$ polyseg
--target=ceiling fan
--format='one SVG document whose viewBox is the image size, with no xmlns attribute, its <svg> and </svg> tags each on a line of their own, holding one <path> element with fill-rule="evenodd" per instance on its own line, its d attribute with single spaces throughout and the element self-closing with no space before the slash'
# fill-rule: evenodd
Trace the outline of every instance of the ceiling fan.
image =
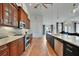
<svg viewBox="0 0 79 59">
<path fill-rule="evenodd" d="M 54 3 L 39 3 L 35 6 L 34 7 L 34 8 L 38 8 L 40 5 L 46 8 L 49 8 L 45 5 L 49 4 L 52 5 Z"/>
</svg>

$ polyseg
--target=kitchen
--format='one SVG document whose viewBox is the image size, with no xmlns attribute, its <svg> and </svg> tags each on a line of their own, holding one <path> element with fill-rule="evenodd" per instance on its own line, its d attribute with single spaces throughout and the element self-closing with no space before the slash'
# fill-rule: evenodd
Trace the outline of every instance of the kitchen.
<svg viewBox="0 0 79 59">
<path fill-rule="evenodd" d="M 28 15 L 21 6 L 19 6 L 14 3 L 0 3 L 0 56 L 18 56 L 22 54 L 25 50 L 25 48 L 29 47 L 30 45 L 31 39 L 30 41 L 31 35 L 31 33 L 29 33 L 30 25 L 30 21 Z M 25 38 L 29 37 L 28 38 L 28 39 Z"/>
<path fill-rule="evenodd" d="M 79 33 L 78 29 L 79 31 L 78 25 L 79 27 L 79 20 L 78 22 L 79 15 L 78 17 L 79 13 L 79 6 L 78 8 L 79 4 L 77 3 L 0 3 L 0 56 L 28 56 L 26 55 L 31 56 L 50 56 L 50 53 L 53 57 L 55 53 L 55 56 L 79 56 Z M 51 53 L 52 52 L 52 55 Z"/>
</svg>

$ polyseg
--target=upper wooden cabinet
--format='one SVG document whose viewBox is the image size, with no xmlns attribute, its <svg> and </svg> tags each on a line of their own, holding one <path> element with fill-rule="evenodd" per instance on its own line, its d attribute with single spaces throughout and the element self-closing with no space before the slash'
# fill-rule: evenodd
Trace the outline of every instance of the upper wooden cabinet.
<svg viewBox="0 0 79 59">
<path fill-rule="evenodd" d="M 2 15 L 2 3 L 0 3 L 0 23 L 1 25 Z"/>
<path fill-rule="evenodd" d="M 30 21 L 27 14 L 22 7 L 18 7 L 16 4 L 12 3 L 0 3 L 0 23 L 1 27 L 3 24 L 5 26 L 18 27 L 20 26 L 20 21 L 24 22 L 25 24 L 25 28 L 28 29 L 30 28 Z"/>
<path fill-rule="evenodd" d="M 18 9 L 16 5 L 12 4 L 11 3 L 12 7 L 12 15 L 11 16 L 13 20 L 13 26 L 17 26 L 18 28 Z"/>
<path fill-rule="evenodd" d="M 20 24 L 20 21 L 25 23 L 25 28 L 27 29 L 31 28 L 30 27 L 29 23 L 30 25 L 30 19 L 29 21 L 27 13 L 23 10 L 23 8 L 19 6 L 18 9 L 18 15 L 19 13 L 18 18 Z"/>
<path fill-rule="evenodd" d="M 3 20 L 2 24 L 7 25 L 12 25 L 12 21 L 14 20 L 11 19 L 12 9 L 11 11 L 12 8 L 10 4 L 6 3 L 4 3 L 3 6 Z"/>
<path fill-rule="evenodd" d="M 0 4 L 0 24 L 3 25 L 7 26 L 5 25 L 9 26 L 13 26 L 18 27 L 18 17 L 17 19 L 18 15 L 18 11 L 17 6 L 11 3 L 4 3 Z"/>
</svg>

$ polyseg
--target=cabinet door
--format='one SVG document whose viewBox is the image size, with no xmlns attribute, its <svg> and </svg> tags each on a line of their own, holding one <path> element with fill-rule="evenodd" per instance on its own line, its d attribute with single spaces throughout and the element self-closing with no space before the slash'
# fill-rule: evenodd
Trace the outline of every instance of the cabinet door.
<svg viewBox="0 0 79 59">
<path fill-rule="evenodd" d="M 13 26 L 18 27 L 18 12 L 17 7 L 13 6 L 12 6 L 12 14 L 13 22 Z"/>
<path fill-rule="evenodd" d="M 0 23 L 1 25 L 2 17 L 2 3 L 0 3 Z"/>
<path fill-rule="evenodd" d="M 10 46 L 10 56 L 17 56 L 18 54 L 18 40 L 14 41 L 9 44 Z"/>
<path fill-rule="evenodd" d="M 3 24 L 8 25 L 9 17 L 9 4 L 8 3 L 4 3 L 3 6 Z"/>
<path fill-rule="evenodd" d="M 20 17 L 18 19 L 26 24 L 25 25 L 24 27 L 27 29 L 31 28 L 28 26 L 30 26 L 28 20 L 28 16 L 25 12 L 21 7 L 18 7 Z"/>
<path fill-rule="evenodd" d="M 13 21 L 14 17 L 13 19 L 14 15 L 13 16 L 14 12 L 13 9 L 14 11 L 13 6 L 13 5 L 9 3 L 3 3 L 3 24 L 6 25 L 13 26 Z"/>
<path fill-rule="evenodd" d="M 18 51 L 19 55 L 21 55 L 23 53 L 24 49 L 24 43 L 23 38 L 20 38 L 19 40 Z"/>
<path fill-rule="evenodd" d="M 9 49 L 8 45 L 4 45 L 0 47 L 0 56 L 9 56 Z"/>
<path fill-rule="evenodd" d="M 8 9 L 9 7 L 9 18 L 8 25 L 14 26 L 13 25 L 13 15 L 14 11 L 12 11 L 13 6 L 11 5 L 13 4 L 9 4 Z"/>
<path fill-rule="evenodd" d="M 56 39 L 55 40 L 55 44 L 54 49 L 55 47 L 55 52 L 58 54 L 56 55 L 63 56 L 63 43 L 62 43 Z"/>
</svg>

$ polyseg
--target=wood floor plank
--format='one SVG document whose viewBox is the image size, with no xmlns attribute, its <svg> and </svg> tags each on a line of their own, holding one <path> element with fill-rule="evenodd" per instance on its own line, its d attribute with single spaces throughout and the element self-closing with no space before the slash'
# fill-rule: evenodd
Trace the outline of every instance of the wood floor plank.
<svg viewBox="0 0 79 59">
<path fill-rule="evenodd" d="M 30 48 L 26 49 L 24 53 L 23 52 L 22 56 L 56 56 L 55 52 L 54 51 L 50 46 L 49 43 L 48 44 L 45 38 L 35 38 L 32 40 L 32 44 Z"/>
</svg>

